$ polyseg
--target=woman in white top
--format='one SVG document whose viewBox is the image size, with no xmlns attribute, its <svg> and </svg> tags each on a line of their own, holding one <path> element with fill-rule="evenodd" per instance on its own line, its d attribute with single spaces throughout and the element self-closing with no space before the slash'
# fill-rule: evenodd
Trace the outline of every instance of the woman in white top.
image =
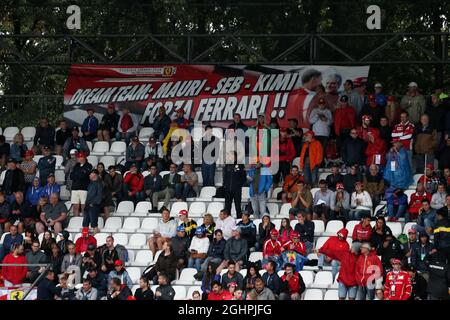
<svg viewBox="0 0 450 320">
<path fill-rule="evenodd" d="M 364 189 L 362 182 L 355 182 L 355 190 L 352 194 L 350 203 L 351 209 L 349 213 L 349 220 L 360 220 L 361 216 L 367 213 L 370 215 L 373 204 L 370 194 L 366 191 Z"/>
</svg>

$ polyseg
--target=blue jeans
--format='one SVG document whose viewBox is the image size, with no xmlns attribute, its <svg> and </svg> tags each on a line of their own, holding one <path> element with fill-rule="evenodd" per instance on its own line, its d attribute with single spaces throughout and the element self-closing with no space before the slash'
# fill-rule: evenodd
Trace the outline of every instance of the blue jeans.
<svg viewBox="0 0 450 320">
<path fill-rule="evenodd" d="M 194 258 L 196 259 L 190 257 L 188 261 L 188 268 L 194 268 L 198 271 L 201 271 L 201 266 L 205 259 L 198 258 Z"/>
<path fill-rule="evenodd" d="M 304 242 L 305 246 L 307 250 L 307 254 L 311 253 L 313 249 L 314 245 L 314 243 L 313 242 L 305 241 Z"/>
<path fill-rule="evenodd" d="M 336 260 L 331 260 L 332 273 L 333 279 L 334 279 L 336 275 L 339 271 L 340 266 L 340 262 Z M 325 262 L 325 256 L 326 255 L 322 254 L 318 257 L 318 266 L 322 268 Z"/>
<path fill-rule="evenodd" d="M 179 183 L 181 184 L 177 184 L 176 187 L 175 194 L 176 192 L 176 198 L 181 199 L 186 202 L 186 198 L 191 197 L 196 197 L 196 193 L 195 191 L 190 184 L 186 183 Z"/>
<path fill-rule="evenodd" d="M 393 217 L 400 218 L 404 216 L 406 211 L 407 207 L 406 205 L 398 205 L 397 207 L 397 211 L 395 211 L 395 206 L 393 205 L 387 205 L 388 217 Z"/>
<path fill-rule="evenodd" d="M 203 186 L 215 186 L 214 181 L 216 166 L 216 164 L 207 164 L 203 163 L 201 166 L 201 170 L 203 181 Z"/>
<path fill-rule="evenodd" d="M 303 170 L 305 183 L 308 184 L 312 185 L 316 185 L 318 181 L 318 167 L 316 166 L 314 170 L 311 170 L 310 167 L 309 163 L 309 159 L 308 157 L 305 161 Z"/>
<path fill-rule="evenodd" d="M 358 290 L 358 286 L 350 286 L 348 287 L 343 284 L 344 283 L 339 282 L 338 285 L 339 285 L 338 290 L 338 295 L 340 299 L 344 299 L 347 297 L 347 293 L 349 299 L 355 299 L 357 295 Z"/>
<path fill-rule="evenodd" d="M 424 225 L 422 226 L 418 224 L 413 225 L 413 227 L 419 234 L 422 233 L 426 233 L 426 229 L 429 228 L 434 228 L 434 221 L 430 219 L 424 219 Z"/>
<path fill-rule="evenodd" d="M 96 205 L 91 206 L 86 206 L 82 224 L 82 227 L 89 227 L 89 223 L 93 229 L 98 227 L 98 218 L 100 211 L 100 206 Z"/>
<path fill-rule="evenodd" d="M 375 288 L 371 289 L 365 286 L 359 286 L 358 289 L 358 300 L 365 300 L 367 299 L 367 295 L 369 296 L 369 300 L 374 300 L 375 296 Z"/>
</svg>

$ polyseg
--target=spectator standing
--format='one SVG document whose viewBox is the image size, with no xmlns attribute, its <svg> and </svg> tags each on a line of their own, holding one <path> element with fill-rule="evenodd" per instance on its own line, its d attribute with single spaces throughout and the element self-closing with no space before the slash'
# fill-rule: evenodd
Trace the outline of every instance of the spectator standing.
<svg viewBox="0 0 450 320">
<path fill-rule="evenodd" d="M 49 146 L 43 146 L 42 149 L 43 157 L 39 158 L 38 165 L 39 175 L 41 182 L 44 185 L 47 181 L 47 177 L 51 174 L 55 174 L 56 158 L 52 155 L 51 154 L 51 150 Z"/>
<path fill-rule="evenodd" d="M 401 98 L 400 106 L 410 114 L 411 123 L 415 123 L 419 122 L 420 117 L 425 111 L 426 106 L 426 102 L 424 96 L 419 93 L 418 86 L 416 82 L 411 82 L 408 86 L 408 92 Z"/>
<path fill-rule="evenodd" d="M 413 137 L 415 156 L 414 155 L 415 163 L 415 172 L 420 173 L 424 172 L 425 167 L 429 164 L 433 165 L 434 161 L 434 153 L 437 147 L 439 140 L 438 142 L 437 132 L 430 123 L 428 114 L 422 114 L 420 117 L 420 122 L 415 126 L 414 139 Z"/>
<path fill-rule="evenodd" d="M 58 127 L 55 131 L 55 153 L 62 156 L 63 154 L 63 147 L 67 139 L 71 138 L 71 129 L 67 127 L 67 123 L 64 119 L 60 119 Z"/>
<path fill-rule="evenodd" d="M 164 106 L 161 106 L 158 111 L 158 115 L 154 120 L 152 126 L 154 130 L 153 136 L 159 141 L 163 141 L 164 139 L 167 135 L 168 134 L 171 121 L 169 117 L 166 113 L 166 110 Z"/>
<path fill-rule="evenodd" d="M 365 153 L 365 145 L 364 140 L 358 137 L 357 129 L 353 128 L 350 131 L 350 137 L 344 140 L 342 145 L 341 154 L 343 162 L 348 166 L 359 165 L 364 165 L 365 161 L 364 157 Z"/>
<path fill-rule="evenodd" d="M 84 214 L 82 226 L 85 227 L 89 227 L 89 225 L 93 228 L 95 233 L 99 232 L 98 225 L 98 216 L 101 211 L 101 207 L 103 191 L 103 187 L 101 182 L 99 179 L 99 175 L 98 170 L 95 169 L 91 171 L 89 176 L 90 182 L 87 189 L 87 194 L 85 206 L 86 209 Z"/>
<path fill-rule="evenodd" d="M 400 123 L 394 126 L 392 133 L 392 140 L 395 144 L 395 142 L 401 142 L 405 151 L 406 151 L 408 157 L 409 165 L 411 169 L 413 168 L 412 155 L 415 127 L 415 125 L 409 120 L 409 116 L 408 112 L 404 111 L 400 115 Z"/>
<path fill-rule="evenodd" d="M 254 217 L 258 218 L 266 212 L 267 193 L 270 189 L 272 185 L 273 178 L 269 167 L 267 167 L 260 162 L 259 161 L 256 165 L 252 164 L 250 169 L 247 173 L 247 179 L 249 182 L 249 193 Z"/>
<path fill-rule="evenodd" d="M 6 142 L 4 135 L 0 135 L 0 169 L 3 169 L 4 168 L 7 162 L 7 160 L 10 156 L 10 144 Z"/>
<path fill-rule="evenodd" d="M 181 176 L 176 172 L 177 167 L 175 163 L 171 163 L 169 169 L 169 173 L 165 174 L 161 182 L 161 190 L 154 193 L 153 192 L 152 201 L 153 206 L 152 211 L 157 211 L 156 205 L 160 199 L 164 199 L 164 207 L 168 207 L 171 197 L 172 199 L 175 195 L 176 186 L 180 181 Z"/>
<path fill-rule="evenodd" d="M 98 141 L 109 141 L 116 136 L 118 124 L 120 116 L 118 114 L 115 110 L 115 107 L 113 103 L 109 103 L 107 109 L 107 113 L 103 116 L 98 128 L 97 135 Z"/>
<path fill-rule="evenodd" d="M 73 212 L 75 216 L 79 216 L 80 212 L 84 212 L 87 194 L 88 186 L 90 182 L 89 177 L 90 173 L 92 170 L 92 165 L 87 162 L 87 155 L 83 152 L 79 152 L 77 156 L 77 163 L 74 167 L 70 176 L 72 182 L 71 193 L 71 201 L 73 208 Z"/>
<path fill-rule="evenodd" d="M 407 190 L 412 181 L 411 167 L 408 158 L 408 154 L 404 147 L 402 142 L 398 141 L 393 143 L 393 146 L 387 154 L 386 159 L 387 164 L 383 174 L 384 179 L 388 182 L 391 187 Z"/>
<path fill-rule="evenodd" d="M 200 142 L 202 147 L 201 152 L 202 156 L 201 161 L 202 159 L 201 169 L 203 181 L 203 186 L 214 186 L 214 179 L 216 168 L 216 164 L 218 157 L 218 152 L 220 148 L 219 139 L 212 134 L 212 127 L 209 123 L 205 128 L 205 132 Z M 217 150 L 217 155 L 215 154 Z"/>
<path fill-rule="evenodd" d="M 333 162 L 331 166 L 331 173 L 326 177 L 326 181 L 329 189 L 332 191 L 336 191 L 336 185 L 339 183 L 343 183 L 343 179 L 344 177 L 340 172 L 339 167 L 337 163 Z"/>
<path fill-rule="evenodd" d="M 138 170 L 141 170 L 144 158 L 145 153 L 145 149 L 144 145 L 140 142 L 138 137 L 136 136 L 135 136 L 131 138 L 131 144 L 129 144 L 126 150 L 126 160 L 125 167 L 126 169 L 130 168 L 133 164 L 137 166 Z"/>
<path fill-rule="evenodd" d="M 37 300 L 55 300 L 58 291 L 54 283 L 55 279 L 55 272 L 52 270 L 47 270 L 46 273 L 45 277 L 40 281 L 37 287 Z"/>
<path fill-rule="evenodd" d="M 323 160 L 323 149 L 321 143 L 315 139 L 315 135 L 314 131 L 309 131 L 305 133 L 305 140 L 302 147 L 300 158 L 300 168 L 304 173 L 305 183 L 314 186 L 318 183 L 318 171 L 319 167 Z"/>
<path fill-rule="evenodd" d="M 327 145 L 328 139 L 330 135 L 330 127 L 332 123 L 333 119 L 331 112 L 326 106 L 326 100 L 323 98 L 319 98 L 318 103 L 318 107 L 313 109 L 312 110 L 309 117 L 309 121 L 312 126 L 312 130 L 315 134 L 315 139 L 319 141 L 322 146 L 323 154 L 325 154 L 327 149 Z"/>
<path fill-rule="evenodd" d="M 377 256 L 375 251 L 372 251 L 369 243 L 366 242 L 361 245 L 361 253 L 358 258 L 356 262 L 355 273 L 355 278 L 358 285 L 358 300 L 366 300 L 367 296 L 369 297 L 369 300 L 373 300 L 375 296 L 375 284 L 381 280 L 383 275 L 383 268 L 380 260 Z"/>
<path fill-rule="evenodd" d="M 401 260 L 397 259 L 392 259 L 392 264 L 393 270 L 386 274 L 386 280 L 384 288 L 384 300 L 407 300 L 410 298 L 412 290 L 411 280 L 408 272 L 401 270 Z"/>
<path fill-rule="evenodd" d="M 116 138 L 118 141 L 125 140 L 126 145 L 129 145 L 131 138 L 135 136 L 139 123 L 135 116 L 129 112 L 129 111 L 128 107 L 124 107 L 118 121 L 118 129 L 116 134 Z"/>
<path fill-rule="evenodd" d="M 74 168 L 78 161 L 77 160 L 78 151 L 76 149 L 72 149 L 70 152 L 70 157 L 65 162 L 64 166 L 64 170 L 66 185 L 66 189 L 69 191 L 73 190 L 72 189 L 72 181 L 70 177 L 71 174 Z"/>
<path fill-rule="evenodd" d="M 224 208 L 227 212 L 231 212 L 233 200 L 235 205 L 236 215 L 237 219 L 241 218 L 242 212 L 241 202 L 242 198 L 242 188 L 246 181 L 246 175 L 245 168 L 243 164 L 238 164 L 237 156 L 237 152 L 229 152 L 227 155 L 227 160 L 225 166 L 223 170 L 223 184 L 225 196 L 225 204 Z"/>
<path fill-rule="evenodd" d="M 343 142 L 347 139 L 352 128 L 355 128 L 356 124 L 356 113 L 354 108 L 348 103 L 349 99 L 347 95 L 343 95 L 340 99 L 334 114 L 334 128 L 337 139 L 337 147 L 340 152 L 342 150 Z"/>
<path fill-rule="evenodd" d="M 39 146 L 41 148 L 45 146 L 47 146 L 53 149 L 55 144 L 55 130 L 53 126 L 49 125 L 49 120 L 45 117 L 40 120 L 40 125 L 41 126 L 37 127 L 35 137 L 34 135 L 33 146 L 34 152 L 37 153 L 43 150 L 39 150 Z"/>
<path fill-rule="evenodd" d="M 97 133 L 99 125 L 98 120 L 94 114 L 94 110 L 92 107 L 88 107 L 86 111 L 87 111 L 88 116 L 85 118 L 81 127 L 81 131 L 83 134 L 84 139 L 87 141 L 91 141 L 97 137 Z"/>
</svg>

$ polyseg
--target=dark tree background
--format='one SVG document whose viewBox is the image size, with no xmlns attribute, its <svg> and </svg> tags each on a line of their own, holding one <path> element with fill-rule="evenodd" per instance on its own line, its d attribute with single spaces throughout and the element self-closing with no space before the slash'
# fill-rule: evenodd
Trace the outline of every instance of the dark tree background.
<svg viewBox="0 0 450 320">
<path fill-rule="evenodd" d="M 8 94 L 59 95 L 63 93 L 68 67 L 67 63 L 54 66 L 21 64 L 9 65 L 1 62 L 17 59 L 49 59 L 57 63 L 67 62 L 68 45 L 51 38 L 32 38 L 32 36 L 68 35 L 163 34 L 167 36 L 144 40 L 144 46 L 130 52 L 125 51 L 141 39 L 135 38 L 95 37 L 83 39 L 84 43 L 105 57 L 105 63 L 117 56 L 128 62 L 171 61 L 181 61 L 176 56 L 185 57 L 189 48 L 192 57 L 198 56 L 216 42 L 215 50 L 202 54 L 201 62 L 257 63 L 269 62 L 297 41 L 297 37 L 242 37 L 242 35 L 304 34 L 369 33 L 381 36 L 373 37 L 358 36 L 326 38 L 353 57 L 361 58 L 388 39 L 383 33 L 448 32 L 448 22 L 450 2 L 435 0 L 419 1 L 389 0 L 355 1 L 345 0 L 253 0 L 247 1 L 191 0 L 143 0 L 127 1 L 99 0 L 95 1 L 79 0 L 62 1 L 29 0 L 1 0 L 0 5 L 0 35 L 22 35 L 21 39 L 0 37 L 0 93 Z M 381 81 L 389 93 L 403 94 L 409 81 L 417 81 L 426 94 L 436 85 L 449 85 L 448 66 L 440 64 L 385 64 L 371 66 L 370 82 Z M 433 54 L 439 59 L 450 50 L 442 50 L 448 43 L 443 37 L 426 35 L 417 38 L 401 37 L 367 60 L 399 59 L 422 60 Z M 366 27 L 366 8 L 373 3 L 382 7 L 382 29 L 369 31 Z M 65 9 L 72 4 L 80 5 L 82 29 L 78 31 L 67 30 L 65 23 L 68 16 Z M 316 61 L 326 60 L 345 61 L 344 56 L 321 41 L 317 46 Z M 297 48 L 277 62 L 309 61 L 309 51 L 305 48 Z M 89 63 L 99 59 L 95 54 L 78 45 L 71 53 L 78 61 Z M 193 34 L 191 44 L 179 36 Z M 234 39 L 220 38 L 224 34 L 234 34 Z M 161 49 L 160 44 L 170 49 L 175 55 Z M 216 35 L 215 39 L 193 35 Z M 415 40 L 419 47 L 408 40 Z"/>
</svg>

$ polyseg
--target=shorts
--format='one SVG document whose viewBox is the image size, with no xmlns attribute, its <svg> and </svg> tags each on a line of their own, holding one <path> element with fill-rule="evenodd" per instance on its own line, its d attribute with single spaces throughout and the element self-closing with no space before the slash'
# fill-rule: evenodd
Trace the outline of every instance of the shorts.
<svg viewBox="0 0 450 320">
<path fill-rule="evenodd" d="M 87 195 L 87 191 L 85 190 L 72 190 L 71 197 L 71 203 L 74 204 L 79 204 L 84 205 L 86 201 Z"/>
</svg>

